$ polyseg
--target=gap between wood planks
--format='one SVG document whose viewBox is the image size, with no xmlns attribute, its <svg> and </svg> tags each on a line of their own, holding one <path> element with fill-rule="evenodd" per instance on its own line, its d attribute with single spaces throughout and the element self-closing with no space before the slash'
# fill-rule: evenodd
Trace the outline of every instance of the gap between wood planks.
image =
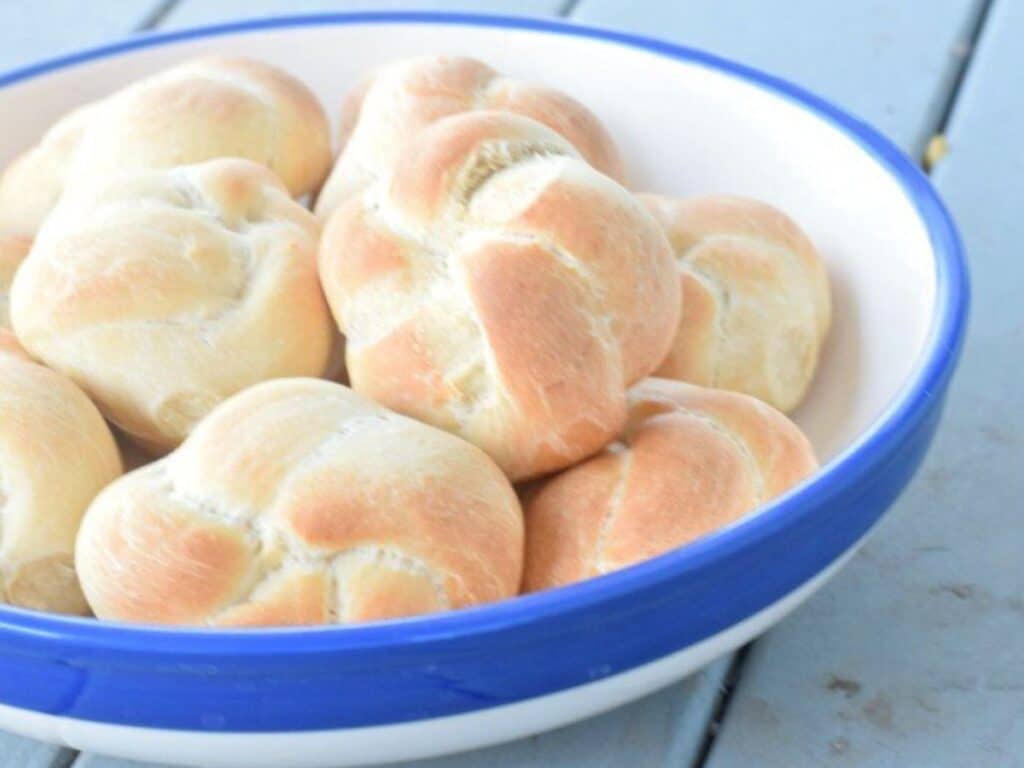
<svg viewBox="0 0 1024 768">
<path fill-rule="evenodd" d="M 79 756 L 79 752 L 73 750 L 65 749 L 55 755 L 50 765 L 50 768 L 72 768 Z"/>
<path fill-rule="evenodd" d="M 562 4 L 557 13 L 558 16 L 567 18 L 570 17 L 575 10 L 580 1 L 581 0 L 566 0 Z"/>
<path fill-rule="evenodd" d="M 178 5 L 181 0 L 162 0 L 132 31 L 136 33 L 152 30 L 159 26 L 173 9 Z"/>
<path fill-rule="evenodd" d="M 934 132 L 937 135 L 942 135 L 946 131 L 960 91 L 963 85 L 970 62 L 983 30 L 988 20 L 990 12 L 994 4 L 994 0 L 983 0 L 974 24 L 971 29 L 960 59 L 960 65 L 957 69 L 949 95 L 944 104 Z"/>
<path fill-rule="evenodd" d="M 983 0 L 974 23 L 968 35 L 962 52 L 958 52 L 960 60 L 952 83 L 923 156 L 917 160 L 929 176 L 947 150 L 944 135 L 954 111 L 977 45 L 988 20 L 994 0 Z M 745 662 L 752 648 L 757 643 L 756 639 L 736 652 L 720 688 L 719 695 L 713 707 L 700 748 L 690 768 L 704 768 L 714 748 L 715 741 L 727 717 L 730 706 L 742 675 Z"/>
</svg>

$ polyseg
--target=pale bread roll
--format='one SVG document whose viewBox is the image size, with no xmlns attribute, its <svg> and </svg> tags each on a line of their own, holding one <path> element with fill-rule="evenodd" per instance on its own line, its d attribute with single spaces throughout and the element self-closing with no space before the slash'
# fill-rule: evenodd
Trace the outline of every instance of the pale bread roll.
<svg viewBox="0 0 1024 768">
<path fill-rule="evenodd" d="M 423 56 L 396 62 L 371 74 L 353 89 L 343 103 L 339 130 L 341 149 L 333 169 L 318 198 L 315 209 L 318 216 L 326 217 L 350 197 L 359 193 L 392 168 L 405 144 L 421 130 L 442 118 L 473 110 L 503 110 L 529 117 L 546 125 L 574 145 L 586 161 L 603 173 L 621 182 L 623 178 L 622 162 L 611 138 L 600 122 L 585 106 L 557 90 L 503 76 L 484 63 L 470 58 L 445 56 Z"/>
<path fill-rule="evenodd" d="M 526 592 L 560 586 L 613 571 L 677 548 L 733 522 L 805 479 L 817 466 L 811 445 L 799 429 L 780 412 L 754 398 L 737 393 L 703 388 L 676 381 L 649 378 L 631 390 L 629 421 L 618 441 L 596 456 L 538 483 L 526 493 L 527 550 L 524 583 Z"/>
<path fill-rule="evenodd" d="M 333 327 L 316 275 L 316 252 L 319 226 L 312 214 L 290 198 L 279 180 L 265 167 L 242 159 L 224 159 L 167 170 L 142 171 L 118 177 L 83 194 L 64 200 L 49 218 L 19 270 L 12 289 L 11 311 L 14 328 L 25 349 L 77 382 L 117 426 L 153 450 L 168 450 L 182 441 L 194 424 L 220 401 L 250 385 L 274 377 L 321 375 L 327 366 Z"/>
<path fill-rule="evenodd" d="M 0 331 L 0 602 L 32 609 L 75 614 L 89 612 L 74 570 L 74 542 L 84 510 L 99 491 L 121 473 L 121 463 L 113 437 L 97 409 L 69 379 L 26 358 L 10 334 Z"/>
<path fill-rule="evenodd" d="M 106 182 L 120 173 L 190 164 L 221 157 L 242 157 L 266 165 L 282 179 L 291 194 L 298 197 L 317 191 L 331 164 L 329 125 L 320 103 L 304 84 L 276 67 L 241 57 L 210 57 L 191 60 L 136 82 L 106 98 L 77 109 L 58 121 L 42 138 L 39 143 L 15 159 L 0 178 L 0 234 L 32 239 L 65 190 Z"/>
<path fill-rule="evenodd" d="M 78 540 L 77 564 L 88 601 L 99 618 L 152 623 L 226 626 L 349 623 L 455 609 L 514 596 L 520 583 L 523 549 L 522 514 L 513 488 L 482 451 L 451 435 L 390 412 L 335 383 L 312 379 L 287 379 L 258 385 L 228 400 L 205 419 L 178 450 L 159 461 L 135 471 L 108 487 L 89 508 Z"/>
<path fill-rule="evenodd" d="M 0 175 L 0 238 L 25 244 L 25 253 L 46 217 L 56 204 L 64 190 L 66 179 L 82 137 L 96 111 L 97 102 L 76 109 L 64 116 L 47 131 L 36 145 L 15 158 Z"/>
<path fill-rule="evenodd" d="M 439 121 L 410 142 L 391 176 L 340 208 L 327 223 L 320 251 L 320 275 L 333 313 L 347 339 L 346 362 L 353 388 L 391 408 L 453 432 L 484 448 L 515 481 L 563 467 L 596 451 L 618 432 L 625 417 L 625 388 L 655 369 L 670 345 L 679 313 L 679 292 L 668 242 L 653 218 L 629 192 L 588 165 L 565 139 L 537 122 L 509 113 L 476 111 Z"/>
<path fill-rule="evenodd" d="M 640 196 L 664 227 L 677 258 L 683 307 L 675 342 L 655 375 L 750 394 L 788 413 L 802 401 L 815 372 L 820 350 L 830 324 L 830 289 L 824 265 L 810 240 L 791 219 L 767 204 L 744 198 L 717 196 L 688 199 L 674 199 L 652 195 Z"/>
</svg>

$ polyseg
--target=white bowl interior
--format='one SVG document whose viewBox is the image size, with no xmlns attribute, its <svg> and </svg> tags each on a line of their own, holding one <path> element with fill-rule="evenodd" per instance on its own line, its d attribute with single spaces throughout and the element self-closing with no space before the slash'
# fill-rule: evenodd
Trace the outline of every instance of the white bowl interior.
<svg viewBox="0 0 1024 768">
<path fill-rule="evenodd" d="M 856 142 L 794 102 L 698 64 L 687 64 L 611 43 L 518 30 L 438 25 L 370 25 L 280 29 L 202 38 L 137 51 L 50 73 L 0 90 L 0 111 L 9 116 L 0 143 L 0 159 L 6 160 L 31 143 L 61 114 L 139 77 L 193 55 L 216 52 L 259 57 L 290 70 L 313 88 L 333 117 L 344 93 L 366 70 L 400 57 L 428 53 L 475 55 L 511 75 L 539 80 L 577 96 L 604 120 L 627 158 L 631 185 L 638 190 L 681 195 L 728 193 L 756 196 L 785 210 L 807 231 L 826 259 L 833 287 L 834 323 L 812 392 L 795 416 L 825 461 L 845 449 L 885 410 L 917 364 L 928 330 L 935 294 L 935 271 L 927 231 L 902 189 Z"/>
</svg>

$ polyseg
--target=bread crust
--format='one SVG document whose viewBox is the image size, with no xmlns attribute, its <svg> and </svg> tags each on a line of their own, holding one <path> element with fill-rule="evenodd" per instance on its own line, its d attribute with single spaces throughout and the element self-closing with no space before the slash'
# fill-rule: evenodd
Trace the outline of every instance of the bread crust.
<svg viewBox="0 0 1024 768">
<path fill-rule="evenodd" d="M 753 397 L 726 391 L 703 388 L 681 382 L 651 378 L 631 389 L 628 421 L 618 441 L 593 457 L 532 486 L 524 502 L 528 533 L 524 588 L 529 592 L 560 586 L 619 569 L 686 544 L 734 522 L 800 482 L 818 467 L 810 442 L 783 414 Z"/>
<path fill-rule="evenodd" d="M 801 403 L 811 382 L 830 323 L 831 309 L 830 289 L 826 269 L 811 241 L 789 217 L 767 204 L 747 198 L 720 196 L 680 199 L 651 195 L 639 196 L 664 228 L 676 258 L 683 306 L 675 341 L 655 375 L 750 394 L 789 413 Z"/>
<path fill-rule="evenodd" d="M 612 139 L 595 115 L 580 103 L 562 92 L 502 75 L 484 63 L 467 57 L 426 56 L 397 61 L 362 79 L 343 100 L 339 131 L 340 153 L 317 201 L 316 214 L 325 219 L 348 198 L 359 194 L 393 167 L 403 147 L 420 131 L 443 118 L 474 110 L 503 110 L 531 118 L 551 128 L 575 147 L 587 162 L 606 175 L 620 182 L 625 181 L 622 161 Z"/>
<path fill-rule="evenodd" d="M 280 177 L 291 194 L 296 197 L 317 192 L 331 165 L 329 124 L 321 105 L 305 85 L 282 70 L 265 63 L 239 57 L 209 56 L 190 60 L 136 82 L 99 101 L 80 107 L 57 121 L 38 143 L 11 162 L 0 178 L 0 234 L 32 239 L 65 191 L 107 182 L 120 173 L 185 165 L 223 157 L 241 157 L 266 165 Z"/>
<path fill-rule="evenodd" d="M 97 492 L 121 473 L 121 460 L 109 428 L 88 398 L 67 378 L 30 360 L 10 334 L 0 329 L 0 602 L 51 612 L 84 614 L 88 611 L 73 565 L 73 548 L 81 517 Z"/>
<path fill-rule="evenodd" d="M 558 469 L 596 451 L 617 433 L 625 417 L 625 388 L 655 369 L 668 349 L 679 315 L 679 294 L 669 246 L 657 223 L 629 192 L 585 163 L 569 142 L 541 124 L 511 113 L 478 111 L 443 119 L 419 134 L 401 156 L 392 175 L 339 209 L 327 223 L 320 250 L 320 277 L 334 316 L 347 339 L 347 368 L 353 388 L 394 409 L 458 434 L 486 450 L 514 481 Z"/>
<path fill-rule="evenodd" d="M 285 379 L 257 385 L 220 405 L 174 454 L 129 474 L 107 488 L 90 507 L 79 536 L 76 559 L 88 600 L 99 618 L 142 622 L 228 626 L 342 623 L 376 620 L 468 606 L 514 596 L 522 574 L 523 518 L 513 489 L 490 458 L 463 440 L 383 409 L 336 383 L 312 379 Z"/>
<path fill-rule="evenodd" d="M 225 159 L 172 169 L 135 172 L 64 199 L 48 220 L 16 276 L 11 297 L 12 322 L 20 341 L 32 354 L 76 381 L 118 427 L 155 451 L 167 451 L 181 442 L 197 421 L 223 399 L 261 380 L 289 376 L 322 375 L 327 367 L 332 341 L 331 321 L 316 274 L 316 252 L 319 226 L 313 215 L 290 198 L 279 179 L 263 166 L 242 159 Z"/>
</svg>

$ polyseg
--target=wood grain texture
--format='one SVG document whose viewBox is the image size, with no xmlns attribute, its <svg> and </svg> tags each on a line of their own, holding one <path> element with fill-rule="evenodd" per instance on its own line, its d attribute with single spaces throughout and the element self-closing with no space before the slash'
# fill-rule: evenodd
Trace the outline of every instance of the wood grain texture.
<svg viewBox="0 0 1024 768">
<path fill-rule="evenodd" d="M 746 63 L 789 79 L 831 99 L 876 126 L 915 156 L 922 150 L 941 113 L 966 50 L 965 45 L 983 0 L 935 0 L 931 2 L 893 2 L 889 0 L 860 0 L 856 2 L 823 2 L 819 0 L 786 0 L 777 3 L 760 0 L 680 0 L 674 3 L 657 0 L 582 0 L 574 9 L 572 19 L 636 31 L 691 45 Z"/>
<path fill-rule="evenodd" d="M 275 0 L 181 0 L 166 17 L 163 28 L 188 26 L 255 17 L 299 13 L 380 10 L 446 10 L 466 12 L 485 12 L 542 15 L 556 15 L 563 5 L 563 0 L 295 0 L 291 2 Z"/>
<path fill-rule="evenodd" d="M 1024 533 L 1020 513 L 1024 490 L 1024 380 L 1018 360 L 1024 345 L 1024 315 L 1018 293 L 1024 282 L 1024 263 L 1019 254 L 1024 228 L 1020 205 L 1024 197 L 1024 93 L 1018 75 L 1024 68 L 1024 2 L 996 0 L 952 115 L 948 136 L 950 151 L 935 170 L 935 180 L 961 227 L 971 261 L 974 297 L 971 325 L 961 367 L 951 390 L 941 431 L 921 474 L 862 552 L 823 592 L 754 647 L 708 768 L 758 765 L 767 768 L 800 765 L 970 767 L 974 766 L 1024 767 Z"/>
</svg>

